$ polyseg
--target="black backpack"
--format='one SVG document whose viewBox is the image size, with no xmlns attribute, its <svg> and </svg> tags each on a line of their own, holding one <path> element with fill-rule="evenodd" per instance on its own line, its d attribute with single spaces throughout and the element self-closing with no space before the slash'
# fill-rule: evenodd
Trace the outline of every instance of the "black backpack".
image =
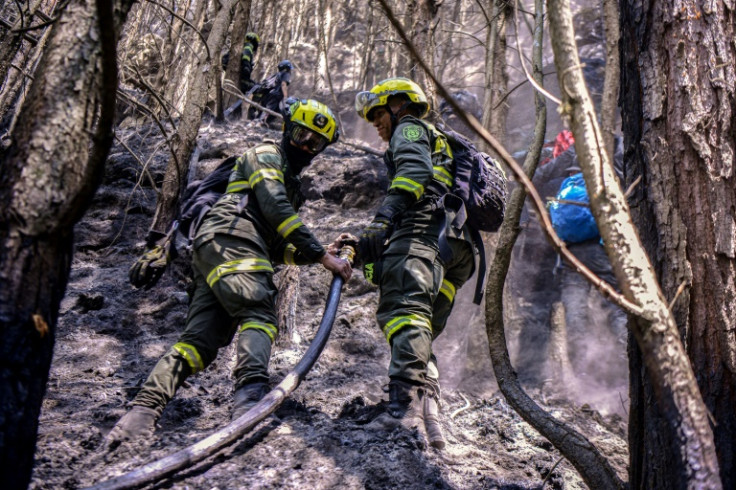
<svg viewBox="0 0 736 490">
<path fill-rule="evenodd" d="M 462 135 L 452 130 L 443 129 L 442 132 L 446 137 L 452 151 L 455 165 L 455 176 L 453 185 L 450 192 L 460 198 L 465 205 L 467 216 L 467 223 L 477 231 L 493 232 L 497 231 L 504 219 L 507 193 L 507 179 L 498 162 L 486 153 L 479 151 L 472 142 Z"/>
<path fill-rule="evenodd" d="M 477 304 L 481 302 L 484 286 L 486 262 L 484 245 L 480 231 L 492 232 L 497 231 L 504 219 L 507 189 L 507 179 L 499 164 L 487 154 L 478 150 L 472 142 L 462 135 L 449 129 L 441 129 L 441 133 L 445 136 L 452 151 L 455 168 L 454 181 L 449 193 L 440 198 L 440 208 L 456 211 L 452 225 L 458 229 L 467 224 L 479 256 L 478 273 L 473 303 Z M 447 262 L 451 259 L 452 253 L 443 227 L 439 237 L 440 257 Z"/>
<path fill-rule="evenodd" d="M 190 183 L 183 194 L 178 221 L 178 231 L 191 243 L 205 215 L 225 192 L 232 172 L 237 160 L 238 156 L 231 156 L 224 160 L 209 174 L 203 179 Z"/>
</svg>

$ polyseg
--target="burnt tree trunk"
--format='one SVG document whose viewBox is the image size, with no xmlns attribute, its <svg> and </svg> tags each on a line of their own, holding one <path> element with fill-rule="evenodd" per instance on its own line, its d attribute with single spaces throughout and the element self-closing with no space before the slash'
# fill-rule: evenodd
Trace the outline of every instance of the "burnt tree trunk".
<svg viewBox="0 0 736 490">
<path fill-rule="evenodd" d="M 250 13 L 252 0 L 240 0 L 237 4 L 234 16 L 232 30 L 230 38 L 231 42 L 229 54 L 229 60 L 225 72 L 225 79 L 232 81 L 237 87 L 239 84 L 242 50 L 250 21 Z M 237 100 L 233 95 L 225 95 L 225 107 L 229 106 Z M 252 62 L 255 63 L 259 52 L 254 53 Z"/>
<path fill-rule="evenodd" d="M 111 2 L 87 0 L 71 0 L 55 25 L 28 101 L 22 112 L 10 146 L 0 160 L 0 328 L 3 333 L 0 350 L 0 467 L 13 470 L 4 472 L 3 488 L 26 488 L 30 480 L 40 411 L 51 361 L 59 306 L 65 291 L 71 264 L 74 224 L 81 218 L 100 182 L 105 161 L 111 142 L 117 81 L 115 43 L 132 1 Z"/>
<path fill-rule="evenodd" d="M 211 31 L 207 39 L 207 48 L 210 55 L 206 60 L 193 68 L 184 110 L 176 133 L 173 137 L 173 147 L 172 156 L 166 168 L 159 198 L 151 229 L 161 232 L 166 231 L 176 217 L 181 194 L 186 186 L 188 175 L 190 156 L 196 144 L 196 139 L 209 94 L 209 86 L 214 83 L 214 77 L 220 74 L 220 63 L 219 54 L 224 43 L 228 28 L 231 23 L 236 0 L 223 0 L 219 10 L 213 22 Z"/>
<path fill-rule="evenodd" d="M 735 488 L 736 394 L 736 314 L 733 307 L 736 294 L 736 224 L 733 217 L 736 204 L 736 182 L 734 176 L 734 129 L 736 48 L 733 43 L 735 19 L 733 5 L 728 9 L 724 2 L 693 2 L 682 5 L 665 1 L 642 2 L 627 0 L 621 3 L 622 106 L 627 184 L 642 178 L 630 199 L 633 216 L 667 298 L 674 301 L 672 310 L 706 405 L 713 417 L 715 442 L 723 488 Z M 665 430 L 663 409 L 655 402 L 650 375 L 637 348 L 632 350 L 631 369 L 630 471 L 632 488 L 685 488 L 683 475 L 673 434 Z M 676 296 L 681 283 L 685 290 Z"/>
</svg>

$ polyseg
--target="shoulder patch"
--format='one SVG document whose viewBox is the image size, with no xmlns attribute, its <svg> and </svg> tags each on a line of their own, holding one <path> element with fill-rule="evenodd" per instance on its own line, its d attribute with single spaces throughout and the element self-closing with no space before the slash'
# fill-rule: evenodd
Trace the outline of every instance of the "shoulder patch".
<svg viewBox="0 0 736 490">
<path fill-rule="evenodd" d="M 418 141 L 424 134 L 424 130 L 421 126 L 414 124 L 405 126 L 402 130 L 402 133 L 405 139 L 409 141 Z"/>
</svg>

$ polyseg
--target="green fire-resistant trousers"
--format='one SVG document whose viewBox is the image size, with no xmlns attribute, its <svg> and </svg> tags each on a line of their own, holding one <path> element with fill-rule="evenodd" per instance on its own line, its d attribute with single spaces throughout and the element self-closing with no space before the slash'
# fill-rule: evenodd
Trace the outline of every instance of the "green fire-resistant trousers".
<svg viewBox="0 0 736 490">
<path fill-rule="evenodd" d="M 377 312 L 377 319 L 391 347 L 391 362 L 389 366 L 389 378 L 405 380 L 415 384 L 426 384 L 427 364 L 432 356 L 432 342 L 444 329 L 454 303 L 455 293 L 472 274 L 474 267 L 474 254 L 471 246 L 467 241 L 449 238 L 448 242 L 453 253 L 452 259 L 445 265 L 436 251 L 430 246 L 414 243 L 410 246 L 408 253 L 393 253 L 392 250 L 399 250 L 406 247 L 391 246 L 381 258 L 380 276 L 377 280 L 380 287 L 380 297 Z"/>
<path fill-rule="evenodd" d="M 273 270 L 270 262 L 259 243 L 219 234 L 202 244 L 196 244 L 193 257 L 195 289 L 189 309 L 185 329 L 177 341 L 158 362 L 132 404 L 149 407 L 161 412 L 188 376 L 202 370 L 214 361 L 219 348 L 227 346 L 232 340 L 235 333 L 239 331 L 237 361 L 234 371 L 236 388 L 246 383 L 268 381 L 268 367 L 273 339 L 277 334 L 276 303 L 277 289 L 272 280 Z"/>
</svg>

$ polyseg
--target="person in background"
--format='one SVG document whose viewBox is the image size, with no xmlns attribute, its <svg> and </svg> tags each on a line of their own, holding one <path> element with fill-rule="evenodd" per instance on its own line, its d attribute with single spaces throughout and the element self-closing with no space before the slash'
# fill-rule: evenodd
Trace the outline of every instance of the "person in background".
<svg viewBox="0 0 736 490">
<path fill-rule="evenodd" d="M 248 32 L 245 37 L 245 41 L 242 50 L 240 60 L 239 80 L 238 84 L 240 91 L 244 94 L 253 87 L 254 83 L 251 77 L 253 69 L 255 56 L 257 52 L 260 41 L 260 37 L 254 32 Z M 225 70 L 229 61 L 229 51 L 222 56 L 222 69 Z"/>
<path fill-rule="evenodd" d="M 281 102 L 289 97 L 288 92 L 288 87 L 291 82 L 291 74 L 293 67 L 292 63 L 288 60 L 282 60 L 277 67 L 278 71 L 263 82 L 254 86 L 249 93 L 255 102 L 266 108 L 276 112 L 281 112 Z M 269 114 L 251 107 L 249 111 L 250 118 L 267 125 L 272 123 L 276 119 L 275 116 Z"/>
</svg>

